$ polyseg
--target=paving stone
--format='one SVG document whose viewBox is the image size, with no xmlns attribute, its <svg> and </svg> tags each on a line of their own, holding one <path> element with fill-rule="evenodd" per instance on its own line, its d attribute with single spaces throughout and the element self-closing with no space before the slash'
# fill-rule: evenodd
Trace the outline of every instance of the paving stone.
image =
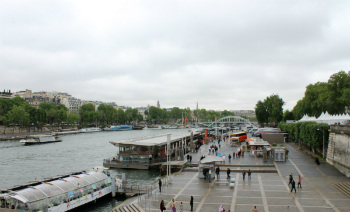
<svg viewBox="0 0 350 212">
<path fill-rule="evenodd" d="M 267 197 L 280 197 L 289 198 L 291 197 L 290 192 L 286 191 L 287 192 L 277 191 L 265 191 L 266 198 Z"/>
<path fill-rule="evenodd" d="M 265 212 L 264 208 L 262 204 L 244 205 L 240 205 L 238 204 L 234 206 L 234 210 L 238 212 L 246 212 L 244 211 L 248 212 L 252 211 L 253 207 L 256 206 L 257 206 L 258 211 L 261 212 Z"/>
<path fill-rule="evenodd" d="M 239 190 L 237 193 L 237 197 L 261 197 L 261 192 L 257 191 L 247 191 Z"/>
<path fill-rule="evenodd" d="M 295 206 L 288 206 L 290 207 L 286 206 L 270 206 L 269 204 L 269 212 L 300 212 L 298 208 Z"/>
<path fill-rule="evenodd" d="M 304 206 L 315 206 L 326 207 L 330 207 L 326 204 L 325 200 L 321 199 L 300 199 L 298 200 L 301 205 Z"/>
<path fill-rule="evenodd" d="M 236 200 L 236 204 L 263 204 L 262 198 L 246 197 L 237 197 Z"/>
<path fill-rule="evenodd" d="M 269 205 L 280 205 L 291 206 L 295 206 L 295 205 L 294 201 L 290 198 L 279 198 L 273 197 L 270 197 L 266 198 L 268 206 Z"/>
</svg>

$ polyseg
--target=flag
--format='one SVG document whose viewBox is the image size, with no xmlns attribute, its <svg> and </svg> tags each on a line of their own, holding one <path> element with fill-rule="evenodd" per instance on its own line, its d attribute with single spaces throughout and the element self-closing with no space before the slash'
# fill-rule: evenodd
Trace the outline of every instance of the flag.
<svg viewBox="0 0 350 212">
<path fill-rule="evenodd" d="M 188 122 L 187 116 L 186 118 L 186 122 Z"/>
<path fill-rule="evenodd" d="M 182 117 L 182 122 L 184 125 L 184 119 Z"/>
</svg>

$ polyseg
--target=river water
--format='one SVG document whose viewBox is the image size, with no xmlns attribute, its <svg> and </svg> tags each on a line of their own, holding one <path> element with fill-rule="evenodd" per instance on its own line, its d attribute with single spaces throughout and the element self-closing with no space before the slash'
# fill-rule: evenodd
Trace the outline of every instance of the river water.
<svg viewBox="0 0 350 212">
<path fill-rule="evenodd" d="M 31 181 L 42 179 L 46 177 L 50 177 L 88 169 L 102 165 L 103 159 L 115 156 L 117 152 L 117 148 L 108 142 L 157 134 L 172 133 L 180 133 L 185 131 L 181 129 L 164 129 L 162 130 L 144 130 L 122 131 L 107 131 L 91 133 L 85 133 L 66 135 L 62 135 L 62 142 L 37 145 L 23 146 L 18 140 L 0 141 L 0 190 L 6 188 L 27 183 Z M 111 175 L 116 175 L 125 173 L 128 180 L 140 183 L 150 183 L 160 176 L 158 171 L 138 170 L 110 169 Z M 110 209 L 121 201 L 121 199 L 115 199 L 109 198 L 83 208 L 78 210 L 85 212 L 104 212 Z"/>
</svg>

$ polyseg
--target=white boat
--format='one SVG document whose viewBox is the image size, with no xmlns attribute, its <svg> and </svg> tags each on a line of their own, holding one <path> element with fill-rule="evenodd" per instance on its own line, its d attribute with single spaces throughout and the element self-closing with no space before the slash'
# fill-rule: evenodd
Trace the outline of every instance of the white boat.
<svg viewBox="0 0 350 212">
<path fill-rule="evenodd" d="M 93 127 L 89 128 L 83 128 L 79 131 L 82 133 L 88 133 L 95 132 L 99 132 L 102 130 L 100 128 L 96 127 Z"/>
<path fill-rule="evenodd" d="M 72 210 L 88 203 L 93 202 L 111 193 L 114 188 L 115 191 L 115 179 L 102 172 L 90 170 L 92 171 L 75 172 L 69 175 L 60 176 L 42 181 L 38 181 L 25 185 L 19 186 L 1 191 L 0 194 L 0 208 L 6 208 L 8 212 L 12 211 L 19 211 L 23 210 L 26 211 L 49 212 L 63 212 Z"/>
<path fill-rule="evenodd" d="M 61 142 L 62 140 L 61 138 L 57 136 L 47 135 L 32 135 L 28 137 L 28 138 L 20 140 L 20 144 L 21 143 L 25 145 L 40 144 L 46 143 Z"/>
</svg>

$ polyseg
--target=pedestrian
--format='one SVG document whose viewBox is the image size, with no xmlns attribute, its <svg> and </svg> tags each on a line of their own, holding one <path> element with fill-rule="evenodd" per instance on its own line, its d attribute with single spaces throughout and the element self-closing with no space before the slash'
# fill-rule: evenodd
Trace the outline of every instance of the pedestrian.
<svg viewBox="0 0 350 212">
<path fill-rule="evenodd" d="M 258 212 L 258 210 L 255 205 L 252 210 L 252 212 Z"/>
<path fill-rule="evenodd" d="M 172 212 L 176 212 L 176 201 L 175 203 L 174 199 L 170 202 L 169 206 L 172 208 Z"/>
<path fill-rule="evenodd" d="M 230 162 L 231 162 L 231 158 L 232 158 L 231 154 L 228 155 L 229 161 Z"/>
<path fill-rule="evenodd" d="M 244 151 L 242 151 L 242 157 L 244 157 Z"/>
<path fill-rule="evenodd" d="M 190 201 L 191 212 L 192 210 L 193 212 L 193 203 L 194 199 L 192 195 Z"/>
<path fill-rule="evenodd" d="M 248 179 L 251 180 L 251 170 L 249 168 L 248 173 Z"/>
<path fill-rule="evenodd" d="M 301 182 L 301 176 L 299 175 L 298 188 L 300 187 L 300 189 L 302 189 Z"/>
<path fill-rule="evenodd" d="M 160 208 L 161 212 L 164 212 L 162 211 L 166 210 L 164 202 L 164 200 L 162 200 L 160 204 Z"/>
<path fill-rule="evenodd" d="M 227 169 L 227 179 L 231 178 L 230 177 L 231 170 L 228 168 Z"/>
<path fill-rule="evenodd" d="M 222 156 L 223 159 L 224 164 L 225 162 L 225 158 L 226 158 L 224 154 L 223 157 Z"/>
<path fill-rule="evenodd" d="M 192 156 L 190 154 L 190 164 L 192 161 Z"/>
<path fill-rule="evenodd" d="M 211 148 L 209 146 L 209 156 L 211 153 Z"/>
<path fill-rule="evenodd" d="M 292 184 L 293 178 L 293 176 L 292 171 L 289 176 L 289 182 L 288 186 Z"/>
<path fill-rule="evenodd" d="M 158 183 L 159 185 L 159 192 L 161 192 L 162 182 L 160 178 Z"/>
<path fill-rule="evenodd" d="M 183 212 L 183 205 L 181 201 L 180 206 L 180 211 Z"/>
<path fill-rule="evenodd" d="M 218 166 L 216 169 L 217 179 L 218 179 L 220 172 L 220 168 Z"/>
<path fill-rule="evenodd" d="M 243 180 L 245 180 L 246 172 L 244 170 L 242 174 L 243 176 Z"/>
<path fill-rule="evenodd" d="M 316 157 L 315 161 L 317 165 L 320 165 L 320 162 L 318 157 Z"/>
<path fill-rule="evenodd" d="M 293 179 L 292 183 L 291 192 L 293 191 L 293 188 L 296 194 L 296 192 L 295 181 Z"/>
<path fill-rule="evenodd" d="M 189 161 L 190 157 L 189 153 L 188 155 L 187 153 L 187 161 Z"/>
<path fill-rule="evenodd" d="M 220 204 L 219 211 L 220 212 L 225 212 L 225 210 L 223 206 L 221 205 Z"/>
</svg>

